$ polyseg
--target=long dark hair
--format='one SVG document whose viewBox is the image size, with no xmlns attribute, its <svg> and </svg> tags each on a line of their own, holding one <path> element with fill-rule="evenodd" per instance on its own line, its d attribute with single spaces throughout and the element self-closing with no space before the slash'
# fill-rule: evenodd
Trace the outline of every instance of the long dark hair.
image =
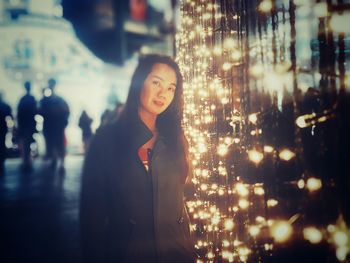
<svg viewBox="0 0 350 263">
<path fill-rule="evenodd" d="M 163 137 L 165 139 L 165 143 L 171 148 L 175 159 L 185 170 L 183 172 L 187 175 L 188 170 L 187 157 L 187 145 L 181 124 L 181 121 L 183 113 L 183 79 L 178 65 L 171 57 L 157 54 L 151 54 L 140 57 L 138 65 L 132 77 L 128 96 L 123 113 L 122 118 L 125 118 L 132 122 L 138 117 L 138 111 L 140 104 L 140 94 L 143 87 L 145 79 L 147 78 L 155 64 L 165 64 L 171 67 L 175 71 L 177 80 L 174 98 L 171 103 L 165 111 L 158 115 L 156 122 L 156 126 L 158 131 L 158 135 Z"/>
</svg>

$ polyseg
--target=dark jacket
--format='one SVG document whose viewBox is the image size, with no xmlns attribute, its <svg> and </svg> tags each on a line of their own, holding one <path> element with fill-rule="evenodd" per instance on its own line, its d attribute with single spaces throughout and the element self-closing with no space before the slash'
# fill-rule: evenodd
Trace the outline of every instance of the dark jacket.
<svg viewBox="0 0 350 263">
<path fill-rule="evenodd" d="M 81 222 L 83 257 L 83 262 L 145 262 L 149 263 L 194 262 L 193 245 L 190 238 L 189 223 L 183 200 L 184 184 L 180 172 L 182 168 L 175 164 L 172 154 L 171 147 L 167 146 L 163 139 L 160 135 L 154 145 L 149 172 L 147 172 L 138 156 L 138 149 L 152 137 L 152 133 L 139 119 L 137 123 L 130 123 L 125 120 L 121 120 L 117 123 L 105 126 L 98 131 L 93 140 L 85 160 L 82 183 L 80 216 Z"/>
<path fill-rule="evenodd" d="M 64 130 L 68 124 L 68 120 L 70 112 L 69 107 L 66 101 L 61 97 L 55 94 L 48 97 L 44 97 L 40 102 L 40 114 L 44 117 L 43 130 L 44 134 L 47 133 L 52 133 L 56 134 L 56 132 L 60 133 L 64 131 Z"/>
<path fill-rule="evenodd" d="M 37 132 L 36 131 L 36 123 L 35 116 L 38 112 L 37 105 L 37 103 L 34 97 L 34 96 L 27 94 L 21 98 L 17 108 L 17 120 L 19 132 L 20 137 L 32 137 L 33 133 Z"/>
</svg>

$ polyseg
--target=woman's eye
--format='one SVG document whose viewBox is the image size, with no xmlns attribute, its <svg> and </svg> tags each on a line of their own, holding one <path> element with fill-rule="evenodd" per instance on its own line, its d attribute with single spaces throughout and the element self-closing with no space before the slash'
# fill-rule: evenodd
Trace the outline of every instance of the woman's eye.
<svg viewBox="0 0 350 263">
<path fill-rule="evenodd" d="M 160 82 L 156 80 L 154 80 L 153 83 L 155 86 L 159 86 L 160 84 Z"/>
<path fill-rule="evenodd" d="M 169 86 L 168 91 L 170 91 L 174 93 L 175 92 L 175 88 L 174 87 L 170 87 Z"/>
</svg>

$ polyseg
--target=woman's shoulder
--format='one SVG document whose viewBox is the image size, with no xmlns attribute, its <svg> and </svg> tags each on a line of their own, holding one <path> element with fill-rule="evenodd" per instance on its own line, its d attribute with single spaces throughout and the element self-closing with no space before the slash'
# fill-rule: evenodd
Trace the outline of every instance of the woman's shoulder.
<svg viewBox="0 0 350 263">
<path fill-rule="evenodd" d="M 96 131 L 96 133 L 94 137 L 94 140 L 100 143 L 112 144 L 110 143 L 112 142 L 117 142 L 121 140 L 125 140 L 125 138 L 127 134 L 127 129 L 123 121 L 117 121 L 115 122 L 110 123 L 100 126 Z"/>
</svg>

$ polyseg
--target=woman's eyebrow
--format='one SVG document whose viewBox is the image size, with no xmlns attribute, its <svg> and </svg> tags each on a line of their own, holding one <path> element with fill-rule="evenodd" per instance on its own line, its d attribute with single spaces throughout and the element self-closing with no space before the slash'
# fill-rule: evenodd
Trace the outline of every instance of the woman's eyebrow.
<svg viewBox="0 0 350 263">
<path fill-rule="evenodd" d="M 157 75 L 153 75 L 153 77 L 158 79 L 162 81 L 163 81 L 165 80 L 161 77 Z M 174 85 L 176 88 L 176 84 L 174 83 L 170 83 L 170 85 Z"/>
</svg>

